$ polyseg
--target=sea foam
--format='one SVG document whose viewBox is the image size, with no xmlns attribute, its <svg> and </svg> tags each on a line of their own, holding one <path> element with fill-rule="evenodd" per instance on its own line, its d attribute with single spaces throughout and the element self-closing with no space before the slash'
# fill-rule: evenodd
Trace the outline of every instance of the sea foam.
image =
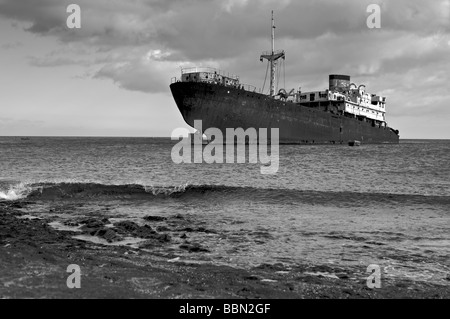
<svg viewBox="0 0 450 319">
<path fill-rule="evenodd" d="M 5 191 L 0 191 L 0 200 L 5 200 L 12 201 L 22 199 L 27 197 L 28 195 L 32 190 L 32 188 L 28 185 L 24 183 L 20 183 L 15 185 L 10 186 L 9 190 Z"/>
</svg>

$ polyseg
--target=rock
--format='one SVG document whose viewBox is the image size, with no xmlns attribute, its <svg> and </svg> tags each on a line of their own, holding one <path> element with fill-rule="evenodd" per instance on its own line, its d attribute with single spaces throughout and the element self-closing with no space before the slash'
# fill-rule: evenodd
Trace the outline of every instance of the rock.
<svg viewBox="0 0 450 319">
<path fill-rule="evenodd" d="M 129 232 L 133 232 L 137 230 L 139 227 L 136 223 L 129 221 L 122 221 L 113 225 L 116 226 L 114 227 L 120 228 Z"/>
<path fill-rule="evenodd" d="M 149 216 L 144 217 L 144 220 L 153 222 L 158 221 L 163 221 L 167 219 L 167 218 L 159 216 L 153 216 L 149 215 Z"/>
<path fill-rule="evenodd" d="M 259 278 L 257 276 L 253 275 L 247 275 L 249 276 L 245 276 L 244 279 L 249 280 L 259 280 Z"/>
<path fill-rule="evenodd" d="M 15 202 L 17 203 L 12 203 L 10 207 L 13 208 L 20 208 L 18 209 L 25 207 L 20 203 Z"/>
<path fill-rule="evenodd" d="M 63 225 L 73 227 L 77 227 L 79 224 L 77 222 L 71 221 L 67 221 L 63 222 Z"/>
<path fill-rule="evenodd" d="M 168 231 L 170 230 L 168 227 L 164 226 L 159 226 L 155 229 L 159 232 Z"/>
<path fill-rule="evenodd" d="M 347 275 L 349 274 L 343 273 L 336 273 L 336 276 L 340 279 L 348 279 L 351 278 Z"/>
<path fill-rule="evenodd" d="M 258 269 L 274 271 L 284 271 L 286 268 L 287 267 L 280 263 L 270 264 L 268 264 L 264 263 L 256 267 Z"/>
<path fill-rule="evenodd" d="M 82 228 L 82 229 L 91 228 L 97 228 L 104 227 L 107 223 L 102 220 L 94 219 L 95 218 L 92 218 L 81 221 L 80 223 L 84 225 Z M 109 221 L 108 222 L 109 224 Z"/>
<path fill-rule="evenodd" d="M 115 231 L 109 228 L 103 228 L 99 230 L 95 230 L 90 233 L 92 236 L 96 236 L 104 239 L 109 243 L 117 241 L 119 241 L 123 238 L 122 237 L 118 235 Z"/>
<path fill-rule="evenodd" d="M 146 237 L 147 240 L 146 241 L 139 244 L 140 247 L 143 248 L 153 248 L 161 245 L 161 243 L 169 242 L 172 240 L 171 239 L 170 235 L 166 234 L 158 234 L 156 233 Z"/>
<path fill-rule="evenodd" d="M 144 238 L 154 238 L 155 234 L 157 234 L 157 232 L 147 225 L 140 227 L 134 231 L 133 230 L 132 235 L 137 237 Z"/>
<path fill-rule="evenodd" d="M 171 241 L 171 239 L 170 235 L 166 234 L 156 234 L 158 235 L 154 235 L 154 238 L 160 241 L 161 242 L 167 242 Z"/>
<path fill-rule="evenodd" d="M 186 243 L 179 246 L 182 249 L 188 250 L 190 252 L 209 252 L 209 250 L 205 248 L 203 248 L 199 243 L 191 244 Z"/>
</svg>

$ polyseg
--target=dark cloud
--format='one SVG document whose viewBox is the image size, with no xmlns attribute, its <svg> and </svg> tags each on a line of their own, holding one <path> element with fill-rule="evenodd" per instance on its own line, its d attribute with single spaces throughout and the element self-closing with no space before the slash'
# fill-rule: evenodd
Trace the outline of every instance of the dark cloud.
<svg viewBox="0 0 450 319">
<path fill-rule="evenodd" d="M 125 45 L 142 45 L 155 42 L 166 45 L 169 49 L 182 51 L 189 58 L 193 59 L 231 56 L 242 50 L 250 47 L 253 39 L 266 38 L 270 28 L 270 11 L 275 8 L 278 28 L 277 33 L 282 38 L 302 39 L 313 38 L 328 33 L 337 34 L 367 32 L 366 20 L 369 14 L 365 11 L 372 0 L 332 1 L 316 0 L 296 1 L 224 0 L 159 0 L 143 0 L 115 2 L 81 0 L 77 1 L 82 10 L 82 28 L 74 32 L 66 27 L 66 8 L 72 1 L 62 0 L 3 0 L 0 4 L 0 14 L 7 17 L 32 23 L 29 31 L 45 35 L 55 35 L 63 41 L 84 41 L 88 43 L 113 47 Z M 381 17 L 383 30 L 404 30 L 424 34 L 450 30 L 449 7 L 448 1 L 435 1 L 431 3 L 416 0 L 381 1 Z"/>
</svg>

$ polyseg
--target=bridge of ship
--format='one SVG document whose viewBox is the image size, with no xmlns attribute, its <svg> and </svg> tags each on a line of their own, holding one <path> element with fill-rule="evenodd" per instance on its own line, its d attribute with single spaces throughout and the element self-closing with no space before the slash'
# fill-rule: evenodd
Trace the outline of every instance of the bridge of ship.
<svg viewBox="0 0 450 319">
<path fill-rule="evenodd" d="M 251 85 L 245 84 L 241 84 L 238 76 L 228 74 L 218 69 L 206 67 L 199 68 L 195 67 L 196 68 L 186 68 L 181 70 L 181 78 L 172 78 L 172 83 L 177 82 L 201 82 L 215 84 L 244 90 L 252 92 L 256 92 L 256 87 Z"/>
</svg>

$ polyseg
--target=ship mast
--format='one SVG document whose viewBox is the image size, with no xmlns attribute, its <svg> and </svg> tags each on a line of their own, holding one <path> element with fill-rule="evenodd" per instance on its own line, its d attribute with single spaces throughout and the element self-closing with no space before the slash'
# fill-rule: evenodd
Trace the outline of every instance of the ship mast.
<svg viewBox="0 0 450 319">
<path fill-rule="evenodd" d="M 276 61 L 281 58 L 285 59 L 285 54 L 284 50 L 281 50 L 275 51 L 275 30 L 274 15 L 272 10 L 272 24 L 271 31 L 272 37 L 271 42 L 272 45 L 271 52 L 265 52 L 261 55 L 260 60 L 263 61 L 263 59 L 267 59 L 270 64 L 270 96 L 274 97 L 275 93 L 275 81 Z"/>
</svg>

